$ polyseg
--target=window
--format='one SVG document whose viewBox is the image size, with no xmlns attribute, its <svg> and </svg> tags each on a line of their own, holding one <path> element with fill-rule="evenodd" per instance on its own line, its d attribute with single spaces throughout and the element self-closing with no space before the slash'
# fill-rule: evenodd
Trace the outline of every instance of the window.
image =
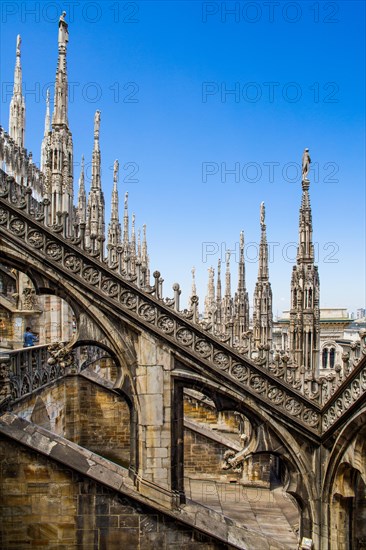
<svg viewBox="0 0 366 550">
<path fill-rule="evenodd" d="M 331 347 L 329 355 L 330 359 L 330 368 L 334 368 L 335 356 L 335 350 L 336 349 L 332 348 Z"/>
</svg>

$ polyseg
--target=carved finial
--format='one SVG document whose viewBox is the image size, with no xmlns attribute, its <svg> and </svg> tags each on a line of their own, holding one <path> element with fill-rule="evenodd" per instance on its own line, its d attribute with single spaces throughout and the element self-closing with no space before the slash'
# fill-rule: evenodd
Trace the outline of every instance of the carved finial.
<svg viewBox="0 0 366 550">
<path fill-rule="evenodd" d="M 191 293 L 191 297 L 197 294 L 197 291 L 195 277 L 196 268 L 194 267 L 192 267 L 191 272 L 192 276 Z"/>
<path fill-rule="evenodd" d="M 243 250 L 244 246 L 244 234 L 243 229 L 240 233 L 240 249 Z"/>
<path fill-rule="evenodd" d="M 230 263 L 231 252 L 229 249 L 226 253 L 226 265 L 228 269 L 230 265 Z"/>
<path fill-rule="evenodd" d="M 264 202 L 261 202 L 260 207 L 260 224 L 262 228 L 264 227 L 265 223 L 265 206 Z"/>
<path fill-rule="evenodd" d="M 124 208 L 127 209 L 128 205 L 128 192 L 125 193 L 124 202 Z"/>
</svg>

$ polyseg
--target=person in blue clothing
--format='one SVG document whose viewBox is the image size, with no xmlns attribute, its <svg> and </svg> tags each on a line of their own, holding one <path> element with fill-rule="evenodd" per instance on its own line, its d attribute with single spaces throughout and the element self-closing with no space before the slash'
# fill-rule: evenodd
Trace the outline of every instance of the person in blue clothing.
<svg viewBox="0 0 366 550">
<path fill-rule="evenodd" d="M 24 347 L 29 347 L 34 345 L 34 344 L 38 339 L 37 335 L 32 332 L 31 327 L 26 327 L 26 330 L 24 334 Z"/>
</svg>

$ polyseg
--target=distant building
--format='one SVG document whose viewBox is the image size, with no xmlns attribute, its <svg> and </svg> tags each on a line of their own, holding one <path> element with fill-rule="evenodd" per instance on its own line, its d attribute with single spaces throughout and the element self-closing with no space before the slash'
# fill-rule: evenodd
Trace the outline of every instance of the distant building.
<svg viewBox="0 0 366 550">
<path fill-rule="evenodd" d="M 365 318 L 366 316 L 366 308 L 360 308 L 356 310 L 356 318 L 358 319 Z"/>
<path fill-rule="evenodd" d="M 319 351 L 319 366 L 317 374 L 324 373 L 325 369 L 332 369 L 338 364 L 342 365 L 342 354 L 344 350 L 344 345 L 349 345 L 351 341 L 359 339 L 358 332 L 361 327 L 357 327 L 350 330 L 352 323 L 346 308 L 322 308 L 320 311 L 320 319 L 319 324 L 320 328 Z M 273 341 L 275 349 L 289 351 L 289 342 L 290 312 L 284 311 L 283 316 L 274 323 L 273 335 Z"/>
</svg>

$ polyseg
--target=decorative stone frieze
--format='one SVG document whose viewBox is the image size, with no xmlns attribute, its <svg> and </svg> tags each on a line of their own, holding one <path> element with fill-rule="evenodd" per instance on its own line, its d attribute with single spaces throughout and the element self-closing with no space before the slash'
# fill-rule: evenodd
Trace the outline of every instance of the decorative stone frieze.
<svg viewBox="0 0 366 550">
<path fill-rule="evenodd" d="M 366 364 L 362 368 L 354 370 L 354 375 L 350 377 L 350 379 L 343 384 L 343 391 L 337 393 L 333 399 L 327 404 L 323 413 L 322 414 L 322 431 L 325 432 L 331 428 L 339 418 L 341 418 L 350 408 L 353 405 L 366 393 Z"/>
</svg>

